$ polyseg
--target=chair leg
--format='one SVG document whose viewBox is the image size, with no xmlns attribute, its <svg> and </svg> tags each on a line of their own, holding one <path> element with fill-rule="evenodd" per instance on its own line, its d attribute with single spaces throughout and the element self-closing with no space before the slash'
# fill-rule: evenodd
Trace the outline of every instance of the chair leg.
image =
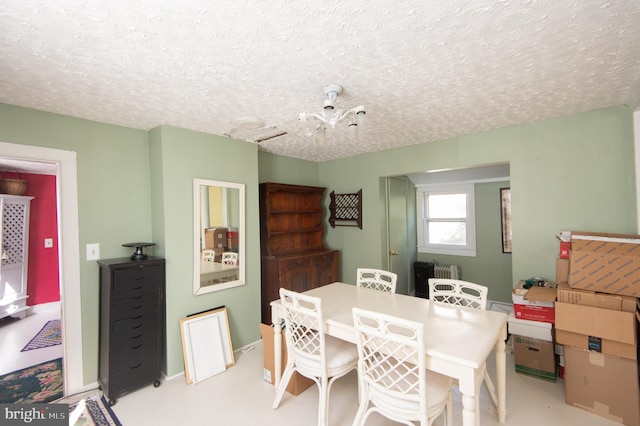
<svg viewBox="0 0 640 426">
<path fill-rule="evenodd" d="M 489 394 L 495 406 L 498 407 L 498 403 L 497 396 L 494 384 L 493 384 L 489 375 L 486 371 L 484 377 L 484 382 L 487 388 Z"/>
<path fill-rule="evenodd" d="M 293 363 L 287 363 L 286 367 L 279 383 L 279 387 L 278 387 L 275 400 L 272 407 L 274 409 L 278 408 L 279 404 L 280 403 L 285 391 L 292 376 L 294 371 L 294 367 Z"/>
<path fill-rule="evenodd" d="M 318 426 L 328 426 L 328 404 L 329 384 L 328 380 L 326 376 L 322 377 L 319 377 L 319 397 L 318 420 Z"/>
<path fill-rule="evenodd" d="M 449 391 L 447 399 L 445 413 L 446 417 L 445 421 L 447 426 L 453 426 L 453 412 L 452 397 L 452 393 L 450 388 Z"/>
</svg>

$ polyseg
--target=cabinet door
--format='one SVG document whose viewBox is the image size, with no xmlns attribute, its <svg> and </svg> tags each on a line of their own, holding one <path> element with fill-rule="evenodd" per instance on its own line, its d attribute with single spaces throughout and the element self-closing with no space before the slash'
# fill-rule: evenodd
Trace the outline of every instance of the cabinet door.
<svg viewBox="0 0 640 426">
<path fill-rule="evenodd" d="M 338 281 L 339 277 L 338 276 L 339 272 L 338 261 L 337 255 L 333 254 L 334 255 L 324 255 L 318 258 L 315 267 L 315 276 L 316 286 L 320 286 L 332 283 Z"/>
<path fill-rule="evenodd" d="M 284 279 L 283 281 L 287 284 L 286 288 L 298 292 L 303 292 L 314 288 L 318 286 L 315 272 L 316 268 L 310 265 L 308 266 L 303 266 L 290 269 L 285 271 Z"/>
</svg>

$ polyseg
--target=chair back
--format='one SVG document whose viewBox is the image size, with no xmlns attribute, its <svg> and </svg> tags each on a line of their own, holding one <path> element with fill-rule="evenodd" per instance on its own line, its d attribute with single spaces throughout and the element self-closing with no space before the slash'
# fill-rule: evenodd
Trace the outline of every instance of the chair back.
<svg viewBox="0 0 640 426">
<path fill-rule="evenodd" d="M 465 281 L 460 280 L 437 278 L 429 278 L 429 296 L 432 301 L 439 303 L 449 304 L 486 310 L 487 302 L 488 287 Z"/>
<path fill-rule="evenodd" d="M 222 264 L 231 265 L 237 265 L 237 261 L 238 255 L 236 252 L 223 252 L 221 262 Z"/>
<path fill-rule="evenodd" d="M 387 271 L 378 269 L 366 268 L 357 268 L 357 286 L 393 293 L 395 294 L 397 278 L 397 274 Z"/>
<path fill-rule="evenodd" d="M 215 251 L 210 249 L 204 249 L 202 253 L 202 258 L 204 261 L 213 262 L 215 261 Z"/>
<path fill-rule="evenodd" d="M 356 331 L 359 360 L 359 375 L 362 381 L 360 386 L 379 410 L 392 418 L 426 418 L 427 407 L 426 384 L 426 374 L 423 324 L 379 313 L 353 308 L 354 327 Z"/>
<path fill-rule="evenodd" d="M 289 359 L 295 359 L 296 368 L 302 375 L 320 377 L 326 374 L 324 322 L 320 298 L 310 296 L 280 288 L 280 297 L 282 305 L 286 330 L 285 334 Z"/>
</svg>

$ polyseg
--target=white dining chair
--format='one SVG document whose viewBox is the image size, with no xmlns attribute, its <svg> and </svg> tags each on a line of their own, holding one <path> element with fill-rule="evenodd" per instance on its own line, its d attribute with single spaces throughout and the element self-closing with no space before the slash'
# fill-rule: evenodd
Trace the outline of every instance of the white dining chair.
<svg viewBox="0 0 640 426">
<path fill-rule="evenodd" d="M 234 252 L 223 252 L 222 255 L 221 262 L 222 264 L 231 265 L 237 265 L 238 255 L 238 253 Z"/>
<path fill-rule="evenodd" d="M 353 318 L 359 358 L 358 369 L 360 395 L 359 406 L 353 425 L 364 425 L 367 418 L 372 412 L 377 412 L 394 421 L 410 425 L 417 421 L 424 426 L 432 424 L 435 419 L 444 413 L 446 425 L 451 426 L 453 422 L 452 415 L 451 378 L 426 369 L 423 324 L 379 313 L 353 308 Z"/>
<path fill-rule="evenodd" d="M 357 368 L 358 354 L 356 346 L 351 343 L 330 336 L 326 336 L 324 332 L 324 319 L 320 298 L 309 296 L 281 288 L 279 291 L 286 328 L 285 333 L 287 349 L 287 364 L 277 390 L 276 398 L 273 404 L 274 409 L 278 407 L 294 371 L 313 380 L 319 388 L 318 426 L 326 426 L 328 422 L 330 388 L 334 381 Z"/>
<path fill-rule="evenodd" d="M 387 271 L 378 269 L 366 268 L 357 268 L 357 286 L 367 288 L 393 293 L 395 293 L 397 278 L 397 274 Z"/>
<path fill-rule="evenodd" d="M 449 304 L 485 310 L 487 306 L 488 288 L 478 284 L 461 280 L 437 278 L 428 278 L 429 290 L 429 298 L 436 303 Z M 490 396 L 497 408 L 498 405 L 497 397 L 494 384 L 486 370 L 486 364 L 483 365 L 484 371 L 484 381 Z M 476 395 L 477 402 L 480 395 Z"/>
<path fill-rule="evenodd" d="M 215 260 L 215 251 L 210 249 L 204 249 L 202 252 L 202 259 L 205 261 L 210 262 L 214 262 Z"/>
</svg>

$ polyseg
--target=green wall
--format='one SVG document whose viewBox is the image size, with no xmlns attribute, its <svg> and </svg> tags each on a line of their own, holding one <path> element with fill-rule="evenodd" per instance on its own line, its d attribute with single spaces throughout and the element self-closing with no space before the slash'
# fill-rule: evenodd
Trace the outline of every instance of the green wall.
<svg viewBox="0 0 640 426">
<path fill-rule="evenodd" d="M 363 230 L 348 228 L 327 229 L 328 246 L 341 250 L 342 280 L 353 282 L 358 265 L 380 262 L 384 242 L 379 231 L 383 216 L 379 195 L 379 178 L 417 172 L 510 162 L 513 226 L 512 282 L 532 276 L 555 277 L 555 260 L 558 254 L 558 245 L 555 235 L 563 229 L 627 233 L 636 233 L 636 199 L 632 111 L 625 107 L 616 107 L 429 143 L 320 163 L 319 184 L 339 193 L 363 189 Z M 496 300 L 506 300 L 505 294 Z"/>
<path fill-rule="evenodd" d="M 259 182 L 273 182 L 314 186 L 318 186 L 318 173 L 319 165 L 318 163 L 276 155 L 264 152 L 259 152 Z"/>
<path fill-rule="evenodd" d="M 153 195 L 154 236 L 162 248 L 162 254 L 167 260 L 166 280 L 167 352 L 167 374 L 171 376 L 180 373 L 184 369 L 179 320 L 187 315 L 226 305 L 233 347 L 237 349 L 259 339 L 260 308 L 260 270 L 257 144 L 230 140 L 225 137 L 212 135 L 166 126 L 153 129 L 150 145 L 152 177 L 151 188 Z M 246 285 L 196 296 L 193 293 L 194 278 L 193 273 L 193 178 L 218 180 L 245 184 L 246 233 L 245 246 L 245 255 L 242 261 L 246 266 Z M 163 216 L 162 221 L 154 219 Z"/>
</svg>

